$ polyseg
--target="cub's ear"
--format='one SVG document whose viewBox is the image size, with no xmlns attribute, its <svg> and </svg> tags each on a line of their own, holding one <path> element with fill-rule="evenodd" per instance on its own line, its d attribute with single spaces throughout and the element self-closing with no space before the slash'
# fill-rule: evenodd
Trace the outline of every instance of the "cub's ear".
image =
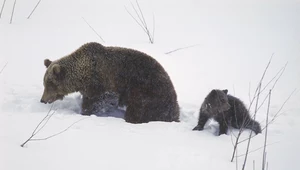
<svg viewBox="0 0 300 170">
<path fill-rule="evenodd" d="M 227 89 L 223 89 L 225 90 L 221 90 L 226 94 L 228 93 L 228 90 Z"/>
<path fill-rule="evenodd" d="M 208 94 L 211 96 L 215 96 L 217 93 L 218 92 L 214 89 Z"/>
<path fill-rule="evenodd" d="M 55 64 L 52 66 L 53 72 L 53 73 L 57 75 L 61 73 L 61 66 L 57 64 Z"/>
<path fill-rule="evenodd" d="M 45 64 L 46 68 L 50 67 L 48 66 L 53 62 L 48 59 L 45 59 L 44 62 L 44 66 Z"/>
</svg>

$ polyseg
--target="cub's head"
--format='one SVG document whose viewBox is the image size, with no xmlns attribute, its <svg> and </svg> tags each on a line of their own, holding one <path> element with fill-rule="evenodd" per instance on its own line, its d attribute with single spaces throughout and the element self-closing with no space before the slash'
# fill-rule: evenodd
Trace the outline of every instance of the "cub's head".
<svg viewBox="0 0 300 170">
<path fill-rule="evenodd" d="M 206 113 L 214 115 L 228 110 L 230 109 L 230 104 L 229 104 L 227 95 L 228 91 L 227 89 L 223 90 L 219 90 L 215 89 L 208 94 L 203 103 L 201 107 L 201 111 L 206 112 Z"/>
<path fill-rule="evenodd" d="M 47 69 L 45 74 L 43 83 L 44 85 L 44 91 L 41 100 L 39 101 L 46 104 L 48 103 L 52 103 L 57 100 L 60 99 L 61 101 L 66 94 L 67 96 L 66 88 L 63 79 L 64 81 L 65 75 L 65 71 L 63 67 L 56 63 L 49 60 L 50 59 L 45 59 L 44 61 L 44 65 L 45 65 Z"/>
</svg>

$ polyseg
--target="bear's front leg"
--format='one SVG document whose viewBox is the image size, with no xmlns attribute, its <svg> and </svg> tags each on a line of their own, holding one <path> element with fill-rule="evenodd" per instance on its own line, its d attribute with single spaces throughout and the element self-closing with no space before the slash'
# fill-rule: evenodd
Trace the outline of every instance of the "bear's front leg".
<svg viewBox="0 0 300 170">
<path fill-rule="evenodd" d="M 223 134 L 226 134 L 228 129 L 228 123 L 229 125 L 228 116 L 227 118 L 225 113 L 219 113 L 219 114 L 215 119 L 219 124 L 219 136 Z"/>
<path fill-rule="evenodd" d="M 203 130 L 204 127 L 209 118 L 209 117 L 206 113 L 202 112 L 200 112 L 197 126 L 192 129 L 194 130 L 198 130 L 199 131 Z"/>
<path fill-rule="evenodd" d="M 95 108 L 95 104 L 97 100 L 96 98 L 91 98 L 84 96 L 83 95 L 82 102 L 82 108 L 81 113 L 82 115 L 86 115 L 90 116 L 90 115 L 94 114 Z"/>
</svg>

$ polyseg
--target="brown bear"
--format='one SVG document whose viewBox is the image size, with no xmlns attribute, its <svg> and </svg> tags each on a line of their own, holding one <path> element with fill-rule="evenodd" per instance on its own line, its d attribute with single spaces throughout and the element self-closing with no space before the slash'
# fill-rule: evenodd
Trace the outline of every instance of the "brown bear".
<svg viewBox="0 0 300 170">
<path fill-rule="evenodd" d="M 165 122 L 179 121 L 179 109 L 176 92 L 170 78 L 164 69 L 155 59 L 144 53 L 136 50 L 119 47 L 106 47 L 98 43 L 92 42 L 83 45 L 78 49 L 72 53 L 55 61 L 51 61 L 45 58 L 44 64 L 47 69 L 44 78 L 44 92 L 41 99 L 41 103 L 51 103 L 59 99 L 62 100 L 65 95 L 75 92 L 80 92 L 82 95 L 82 115 L 91 115 L 92 111 L 93 105 L 101 100 L 101 96 L 106 92 L 112 92 L 117 94 L 119 105 L 126 106 L 125 117 L 125 122 L 136 123 L 145 123 L 151 121 L 167 121 Z"/>
<path fill-rule="evenodd" d="M 261 133 L 261 127 L 259 123 L 251 118 L 247 109 L 243 102 L 239 99 L 233 96 L 227 94 L 228 90 L 227 89 L 223 90 L 213 89 L 207 96 L 201 106 L 199 116 L 198 125 L 192 130 L 202 130 L 208 119 L 213 118 L 219 123 L 219 135 L 226 134 L 229 126 L 240 129 L 241 128 L 247 128 L 253 130 L 256 134 Z"/>
</svg>

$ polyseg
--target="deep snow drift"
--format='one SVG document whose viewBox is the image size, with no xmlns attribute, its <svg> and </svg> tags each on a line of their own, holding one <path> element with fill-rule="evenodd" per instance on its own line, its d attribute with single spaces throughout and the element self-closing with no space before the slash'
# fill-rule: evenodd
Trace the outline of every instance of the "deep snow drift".
<svg viewBox="0 0 300 170">
<path fill-rule="evenodd" d="M 37 0 L 17 1 L 12 25 L 9 23 L 14 0 L 7 0 L 0 20 L 0 69 L 7 63 L 0 76 L 0 169 L 8 170 L 21 169 L 35 170 L 46 169 L 159 169 L 163 170 L 170 169 L 202 169 L 231 170 L 236 168 L 236 162 L 230 163 L 233 148 L 232 141 L 233 135 L 214 136 L 218 130 L 218 124 L 213 121 L 205 127 L 205 131 L 197 132 L 191 130 L 197 123 L 198 111 L 205 96 L 213 88 L 228 89 L 230 94 L 237 96 L 249 105 L 249 88 L 252 97 L 259 80 L 272 54 L 274 55 L 263 83 L 265 86 L 288 61 L 286 69 L 273 90 L 271 103 L 270 118 L 274 116 L 293 90 L 300 87 L 300 19 L 300 2 L 296 0 L 258 1 L 243 2 L 234 0 L 226 1 L 177 1 L 165 0 L 139 1 L 148 25 L 152 29 L 152 13 L 155 17 L 155 33 L 154 44 L 149 44 L 147 37 L 126 11 L 124 6 L 134 14 L 130 1 L 112 0 L 99 1 L 91 0 L 41 1 L 30 19 L 26 19 L 38 1 Z M 57 59 L 70 53 L 83 44 L 91 41 L 99 42 L 104 45 L 122 46 L 139 50 L 151 55 L 161 63 L 170 75 L 176 89 L 181 109 L 181 123 L 154 122 L 136 125 L 127 123 L 121 118 L 122 111 L 114 111 L 112 116 L 99 117 L 95 116 L 87 117 L 80 115 L 81 96 L 76 93 L 68 96 L 62 101 L 55 102 L 56 112 L 36 138 L 44 138 L 61 131 L 80 120 L 65 132 L 48 140 L 29 142 L 24 149 L 19 146 L 28 138 L 36 126 L 47 113 L 51 106 L 39 103 L 43 90 L 44 58 Z M 299 142 L 300 116 L 300 93 L 298 88 L 281 111 L 279 117 L 269 126 L 267 154 L 269 169 L 275 170 L 288 169 L 300 169 L 298 158 L 300 150 Z M 247 169 L 252 169 L 254 159 L 257 169 L 261 169 L 262 149 L 249 154 Z M 264 133 L 253 138 L 250 149 L 252 151 L 263 146 Z M 257 113 L 257 120 L 265 127 L 266 104 Z M 238 147 L 238 156 L 245 153 L 246 142 Z M 196 46 L 167 54 L 166 52 L 192 45 Z M 86 23 L 85 19 L 105 41 L 101 40 Z M 262 100 L 274 83 L 274 80 L 262 94 Z M 239 156 L 237 165 L 241 168 L 244 156 Z M 246 130 L 242 135 L 243 140 L 247 137 L 250 131 Z M 4 0 L 0 0 L 1 7 Z M 237 130 L 232 131 L 237 134 Z"/>
</svg>

